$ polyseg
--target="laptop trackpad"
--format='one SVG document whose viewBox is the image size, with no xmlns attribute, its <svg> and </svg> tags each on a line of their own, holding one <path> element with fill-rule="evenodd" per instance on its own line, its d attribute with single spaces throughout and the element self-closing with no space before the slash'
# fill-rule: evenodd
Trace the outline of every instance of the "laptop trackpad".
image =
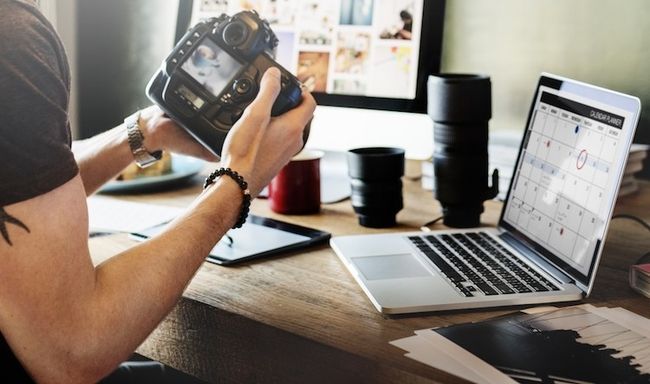
<svg viewBox="0 0 650 384">
<path fill-rule="evenodd" d="M 425 277 L 432 275 L 416 259 L 412 254 L 398 254 L 396 255 L 388 255 L 365 257 L 355 257 L 351 259 L 352 261 L 367 280 L 377 280 L 402 278 Z"/>
</svg>

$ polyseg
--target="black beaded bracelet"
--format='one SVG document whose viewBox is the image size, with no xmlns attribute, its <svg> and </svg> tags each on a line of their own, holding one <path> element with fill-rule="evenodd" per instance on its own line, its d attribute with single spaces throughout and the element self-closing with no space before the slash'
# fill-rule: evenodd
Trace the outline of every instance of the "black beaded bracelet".
<svg viewBox="0 0 650 384">
<path fill-rule="evenodd" d="M 218 177 L 225 175 L 227 175 L 235 181 L 243 191 L 243 200 L 241 209 L 239 214 L 238 219 L 232 229 L 240 228 L 245 222 L 249 213 L 251 201 L 251 195 L 248 188 L 248 184 L 241 175 L 229 168 L 219 168 L 212 172 L 206 179 L 204 185 L 204 189 L 213 184 Z"/>
</svg>

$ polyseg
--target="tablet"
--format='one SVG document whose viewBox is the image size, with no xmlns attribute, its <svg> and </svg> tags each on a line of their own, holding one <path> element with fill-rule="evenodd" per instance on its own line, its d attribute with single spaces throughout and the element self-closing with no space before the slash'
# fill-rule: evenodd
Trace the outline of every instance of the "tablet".
<svg viewBox="0 0 650 384">
<path fill-rule="evenodd" d="M 250 215 L 246 223 L 240 229 L 232 229 L 220 240 L 207 257 L 207 261 L 221 265 L 229 265 L 248 260 L 275 255 L 286 251 L 299 249 L 326 242 L 331 237 L 330 233 L 314 229 L 254 215 Z M 163 224 L 131 234 L 137 240 L 145 240 L 161 232 L 167 224 Z"/>
</svg>

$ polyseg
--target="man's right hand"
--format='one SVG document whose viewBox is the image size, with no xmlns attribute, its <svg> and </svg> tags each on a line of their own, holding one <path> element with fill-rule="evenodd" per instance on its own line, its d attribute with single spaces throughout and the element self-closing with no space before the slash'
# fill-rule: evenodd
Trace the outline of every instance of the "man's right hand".
<svg viewBox="0 0 650 384">
<path fill-rule="evenodd" d="M 280 91 L 280 71 L 275 68 L 269 68 L 262 78 L 260 91 L 255 99 L 246 109 L 242 117 L 231 129 L 225 141 L 222 153 L 222 162 L 224 167 L 228 167 L 241 174 L 248 182 L 251 193 L 254 197 L 262 190 L 279 171 L 303 147 L 303 131 L 312 118 L 316 105 L 315 101 L 311 94 L 305 91 L 302 95 L 302 102 L 295 108 L 277 117 L 271 117 L 271 109 Z"/>
</svg>

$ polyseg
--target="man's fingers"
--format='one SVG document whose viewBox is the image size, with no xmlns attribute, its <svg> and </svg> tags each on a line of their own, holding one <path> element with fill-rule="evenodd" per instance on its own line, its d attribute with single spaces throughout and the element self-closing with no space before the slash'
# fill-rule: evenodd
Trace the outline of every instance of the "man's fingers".
<svg viewBox="0 0 650 384">
<path fill-rule="evenodd" d="M 281 75 L 279 69 L 271 66 L 264 74 L 261 81 L 259 93 L 249 107 L 251 109 L 256 113 L 263 115 L 270 116 L 272 107 L 281 89 L 280 81 Z"/>
<path fill-rule="evenodd" d="M 283 119 L 303 121 L 306 123 L 312 119 L 316 107 L 316 103 L 312 95 L 308 91 L 303 91 L 302 96 L 302 100 L 300 104 L 294 108 L 286 112 L 277 118 Z"/>
</svg>

